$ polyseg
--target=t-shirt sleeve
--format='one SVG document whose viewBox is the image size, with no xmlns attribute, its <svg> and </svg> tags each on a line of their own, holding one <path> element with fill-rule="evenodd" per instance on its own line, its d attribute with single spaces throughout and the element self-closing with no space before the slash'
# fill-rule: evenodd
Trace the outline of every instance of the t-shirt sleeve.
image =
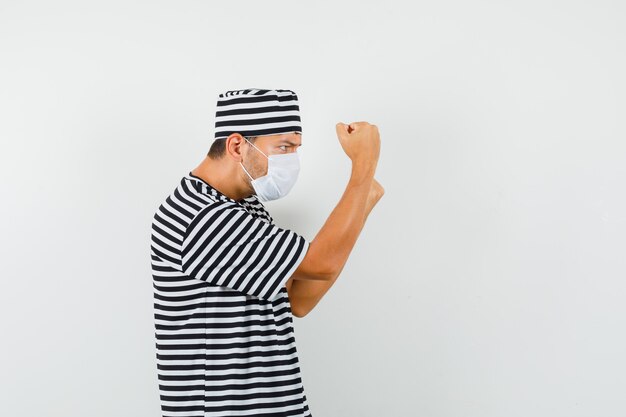
<svg viewBox="0 0 626 417">
<path fill-rule="evenodd" d="M 231 202 L 219 201 L 206 207 L 196 214 L 187 228 L 182 245 L 182 272 L 191 277 L 219 286 L 224 286 L 252 296 L 267 300 L 273 300 L 304 258 L 310 243 L 302 236 L 289 229 L 284 229 L 253 216 L 243 208 Z"/>
</svg>

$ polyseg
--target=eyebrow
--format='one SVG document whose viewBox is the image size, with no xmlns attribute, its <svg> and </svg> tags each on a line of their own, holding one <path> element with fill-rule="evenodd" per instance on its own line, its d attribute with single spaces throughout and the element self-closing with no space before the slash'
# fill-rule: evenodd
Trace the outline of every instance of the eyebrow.
<svg viewBox="0 0 626 417">
<path fill-rule="evenodd" d="M 295 145 L 302 146 L 302 144 L 299 144 L 299 145 L 296 143 L 291 142 L 287 140 L 282 140 L 281 143 L 286 143 L 292 146 L 297 146 Z"/>
</svg>

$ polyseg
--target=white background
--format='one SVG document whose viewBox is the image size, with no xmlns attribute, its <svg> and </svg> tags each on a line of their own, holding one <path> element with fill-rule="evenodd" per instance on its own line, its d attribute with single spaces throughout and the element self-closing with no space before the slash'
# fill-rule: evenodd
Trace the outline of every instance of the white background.
<svg viewBox="0 0 626 417">
<path fill-rule="evenodd" d="M 216 98 L 221 91 L 246 88 L 290 88 L 299 95 L 303 126 L 302 167 L 298 183 L 287 198 L 266 204 L 278 224 L 313 239 L 343 193 L 351 168 L 335 134 L 335 123 L 365 120 L 380 126 L 381 153 L 376 176 L 387 192 L 372 212 L 340 278 L 313 312 L 294 322 L 305 389 L 313 417 L 528 417 L 626 416 L 626 126 L 626 7 L 619 1 L 534 1 L 342 2 L 129 1 L 119 2 L 0 2 L 0 174 L 2 189 L 0 248 L 2 253 L 0 308 L 2 321 L 0 405 L 5 416 L 160 416 L 154 337 L 149 246 L 152 213 L 183 176 L 203 159 L 212 141 Z"/>
</svg>

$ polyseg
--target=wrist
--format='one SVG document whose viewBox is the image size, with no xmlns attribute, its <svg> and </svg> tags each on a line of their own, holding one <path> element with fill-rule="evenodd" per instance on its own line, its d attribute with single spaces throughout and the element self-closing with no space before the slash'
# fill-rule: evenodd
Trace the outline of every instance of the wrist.
<svg viewBox="0 0 626 417">
<path fill-rule="evenodd" d="M 351 177 L 357 182 L 368 182 L 372 180 L 374 176 L 375 170 L 375 165 L 368 163 L 357 162 L 353 162 L 352 167 L 351 173 Z"/>
</svg>

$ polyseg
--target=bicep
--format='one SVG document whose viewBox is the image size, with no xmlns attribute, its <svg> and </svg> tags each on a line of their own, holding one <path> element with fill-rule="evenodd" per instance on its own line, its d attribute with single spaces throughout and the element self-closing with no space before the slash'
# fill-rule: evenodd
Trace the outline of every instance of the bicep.
<svg viewBox="0 0 626 417">
<path fill-rule="evenodd" d="M 323 254 L 318 251 L 317 242 L 313 241 L 309 242 L 308 249 L 302 261 L 294 271 L 289 281 L 295 280 L 304 281 L 302 280 L 311 281 L 330 281 L 332 278 L 332 272 L 323 258 Z"/>
<path fill-rule="evenodd" d="M 337 275 L 325 260 L 326 256 L 319 246 L 322 242 L 313 240 L 310 244 L 306 255 L 289 279 L 286 285 L 293 314 L 297 317 L 303 317 L 314 308 L 334 283 Z"/>
</svg>

